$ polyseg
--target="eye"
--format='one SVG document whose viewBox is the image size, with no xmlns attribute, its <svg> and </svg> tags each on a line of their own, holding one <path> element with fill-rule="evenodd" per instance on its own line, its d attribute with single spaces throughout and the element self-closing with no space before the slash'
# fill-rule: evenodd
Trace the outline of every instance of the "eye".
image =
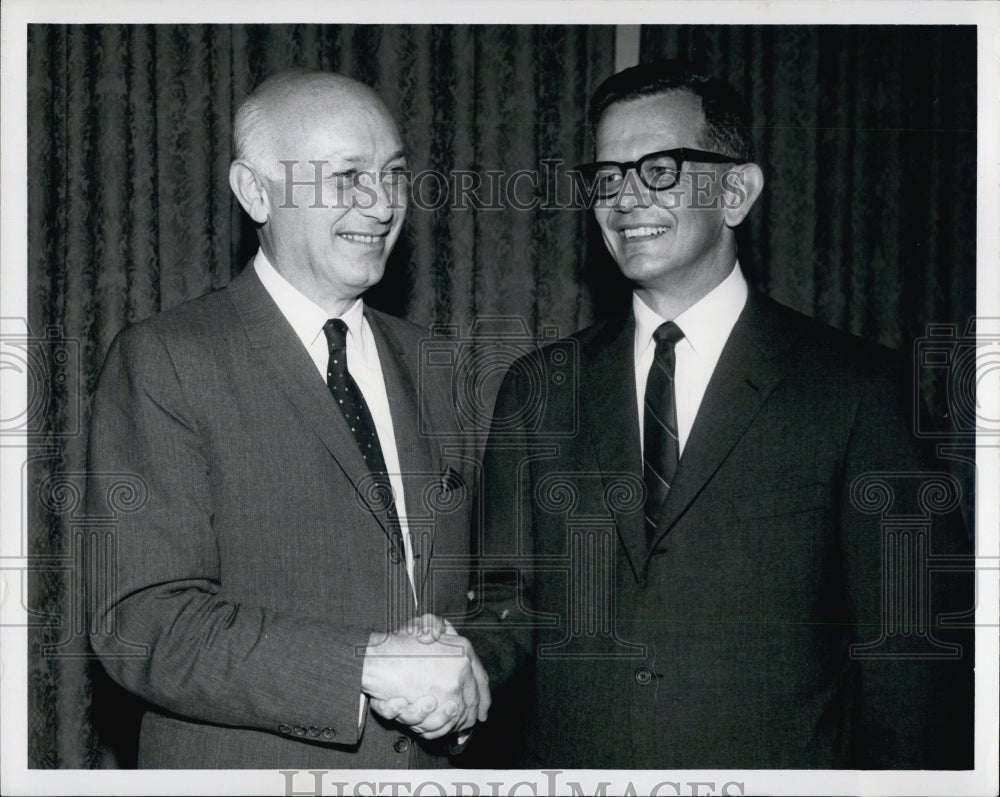
<svg viewBox="0 0 1000 797">
<path fill-rule="evenodd" d="M 653 189 L 670 187 L 677 181 L 677 168 L 676 161 L 669 157 L 653 158 L 642 164 L 642 176 L 647 185 Z"/>
<path fill-rule="evenodd" d="M 351 186 L 355 186 L 358 176 L 358 171 L 355 169 L 348 169 L 348 170 L 332 173 L 325 179 L 336 185 L 342 187 Z"/>
<path fill-rule="evenodd" d="M 595 180 L 598 185 L 602 187 L 612 187 L 618 184 L 622 178 L 622 174 L 620 169 L 612 167 L 605 167 L 597 170 L 595 174 Z"/>
</svg>

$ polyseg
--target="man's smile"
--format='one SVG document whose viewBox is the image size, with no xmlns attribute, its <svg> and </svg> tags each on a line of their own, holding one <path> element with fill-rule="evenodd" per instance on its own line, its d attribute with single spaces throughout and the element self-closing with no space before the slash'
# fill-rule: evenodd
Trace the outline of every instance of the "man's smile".
<svg viewBox="0 0 1000 797">
<path fill-rule="evenodd" d="M 370 244 L 381 243 L 388 233 L 373 234 L 351 233 L 337 233 L 337 236 L 353 242 L 364 244 Z"/>
<path fill-rule="evenodd" d="M 620 232 L 626 240 L 655 237 L 664 233 L 670 228 L 666 226 L 642 226 L 625 228 Z"/>
</svg>

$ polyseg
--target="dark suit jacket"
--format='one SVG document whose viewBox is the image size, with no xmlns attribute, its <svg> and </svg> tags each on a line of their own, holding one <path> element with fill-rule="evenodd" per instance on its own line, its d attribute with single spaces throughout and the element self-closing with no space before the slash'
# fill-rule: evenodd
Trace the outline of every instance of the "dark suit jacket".
<svg viewBox="0 0 1000 797">
<path fill-rule="evenodd" d="M 356 442 L 307 353 L 250 266 L 226 288 L 146 320 L 122 332 L 111 346 L 95 397 L 90 444 L 89 510 L 92 517 L 106 516 L 117 547 L 117 565 L 108 582 L 94 581 L 97 628 L 91 642 L 111 676 L 150 704 L 142 723 L 139 764 L 146 767 L 388 768 L 430 763 L 398 727 L 390 727 L 369 711 L 363 733 L 358 725 L 363 650 L 371 631 L 396 627 L 416 612 L 399 546 L 389 536 L 384 506 L 380 506 Z M 468 555 L 468 460 L 452 435 L 447 456 L 435 432 L 453 427 L 448 374 L 420 373 L 421 328 L 368 309 L 385 377 L 405 487 L 410 527 L 416 539 L 416 579 L 421 591 L 420 612 L 452 613 L 465 607 L 466 575 L 459 570 L 432 570 L 432 558 Z M 109 513 L 122 479 L 138 485 L 129 505 Z"/>
<path fill-rule="evenodd" d="M 971 576 L 928 575 L 918 557 L 970 552 L 957 512 L 934 516 L 953 496 L 933 507 L 917 483 L 930 478 L 946 493 L 955 485 L 946 474 L 934 476 L 911 433 L 910 411 L 885 351 L 819 325 L 763 297 L 751 295 L 721 356 L 687 442 L 665 509 L 666 528 L 651 550 L 644 539 L 642 475 L 633 360 L 634 321 L 631 316 L 585 330 L 559 346 L 575 353 L 577 366 L 553 379 L 553 347 L 513 367 L 500 390 L 495 415 L 505 421 L 494 430 L 484 460 L 484 517 L 481 570 L 474 582 L 477 630 L 467 629 L 496 686 L 526 691 L 523 766 L 621 768 L 946 768 L 971 766 L 971 643 L 966 637 L 960 660 L 944 644 L 955 633 L 928 627 L 940 610 L 971 608 Z M 912 516 L 887 532 L 878 505 L 892 492 L 891 514 Z M 888 601 L 883 600 L 883 567 L 889 572 Z M 892 582 L 900 572 L 914 581 Z"/>
</svg>

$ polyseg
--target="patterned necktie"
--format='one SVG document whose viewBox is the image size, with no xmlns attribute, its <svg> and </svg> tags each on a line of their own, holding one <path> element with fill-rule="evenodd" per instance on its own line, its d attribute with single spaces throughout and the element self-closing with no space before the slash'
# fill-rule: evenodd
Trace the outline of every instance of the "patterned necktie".
<svg viewBox="0 0 1000 797">
<path fill-rule="evenodd" d="M 644 398 L 643 478 L 647 490 L 645 508 L 647 543 L 652 546 L 658 536 L 660 516 L 676 472 L 679 456 L 674 379 L 675 358 L 674 344 L 685 335 L 674 322 L 665 322 L 658 327 L 653 336 L 657 346 L 647 381 Z"/>
<path fill-rule="evenodd" d="M 385 499 L 380 508 L 386 509 L 393 527 L 393 538 L 400 546 L 402 541 L 398 537 L 398 522 L 384 458 L 371 413 L 360 389 L 348 370 L 346 344 L 347 325 L 342 319 L 329 319 L 323 328 L 328 343 L 329 353 L 327 376 L 328 387 L 350 428 L 368 467 L 377 482 L 377 489 L 366 491 L 367 496 Z"/>
</svg>

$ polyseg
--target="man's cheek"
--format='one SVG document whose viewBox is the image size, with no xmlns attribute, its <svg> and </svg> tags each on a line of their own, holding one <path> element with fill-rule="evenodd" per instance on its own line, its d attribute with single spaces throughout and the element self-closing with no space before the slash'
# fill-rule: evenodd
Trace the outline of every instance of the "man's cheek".
<svg viewBox="0 0 1000 797">
<path fill-rule="evenodd" d="M 617 234 L 604 224 L 599 222 L 602 237 L 606 247 L 610 250 L 612 254 L 616 254 L 620 237 Z"/>
<path fill-rule="evenodd" d="M 711 209 L 718 206 L 719 201 L 718 182 L 714 172 L 691 172 L 691 201 L 690 208 L 696 210 Z"/>
</svg>

